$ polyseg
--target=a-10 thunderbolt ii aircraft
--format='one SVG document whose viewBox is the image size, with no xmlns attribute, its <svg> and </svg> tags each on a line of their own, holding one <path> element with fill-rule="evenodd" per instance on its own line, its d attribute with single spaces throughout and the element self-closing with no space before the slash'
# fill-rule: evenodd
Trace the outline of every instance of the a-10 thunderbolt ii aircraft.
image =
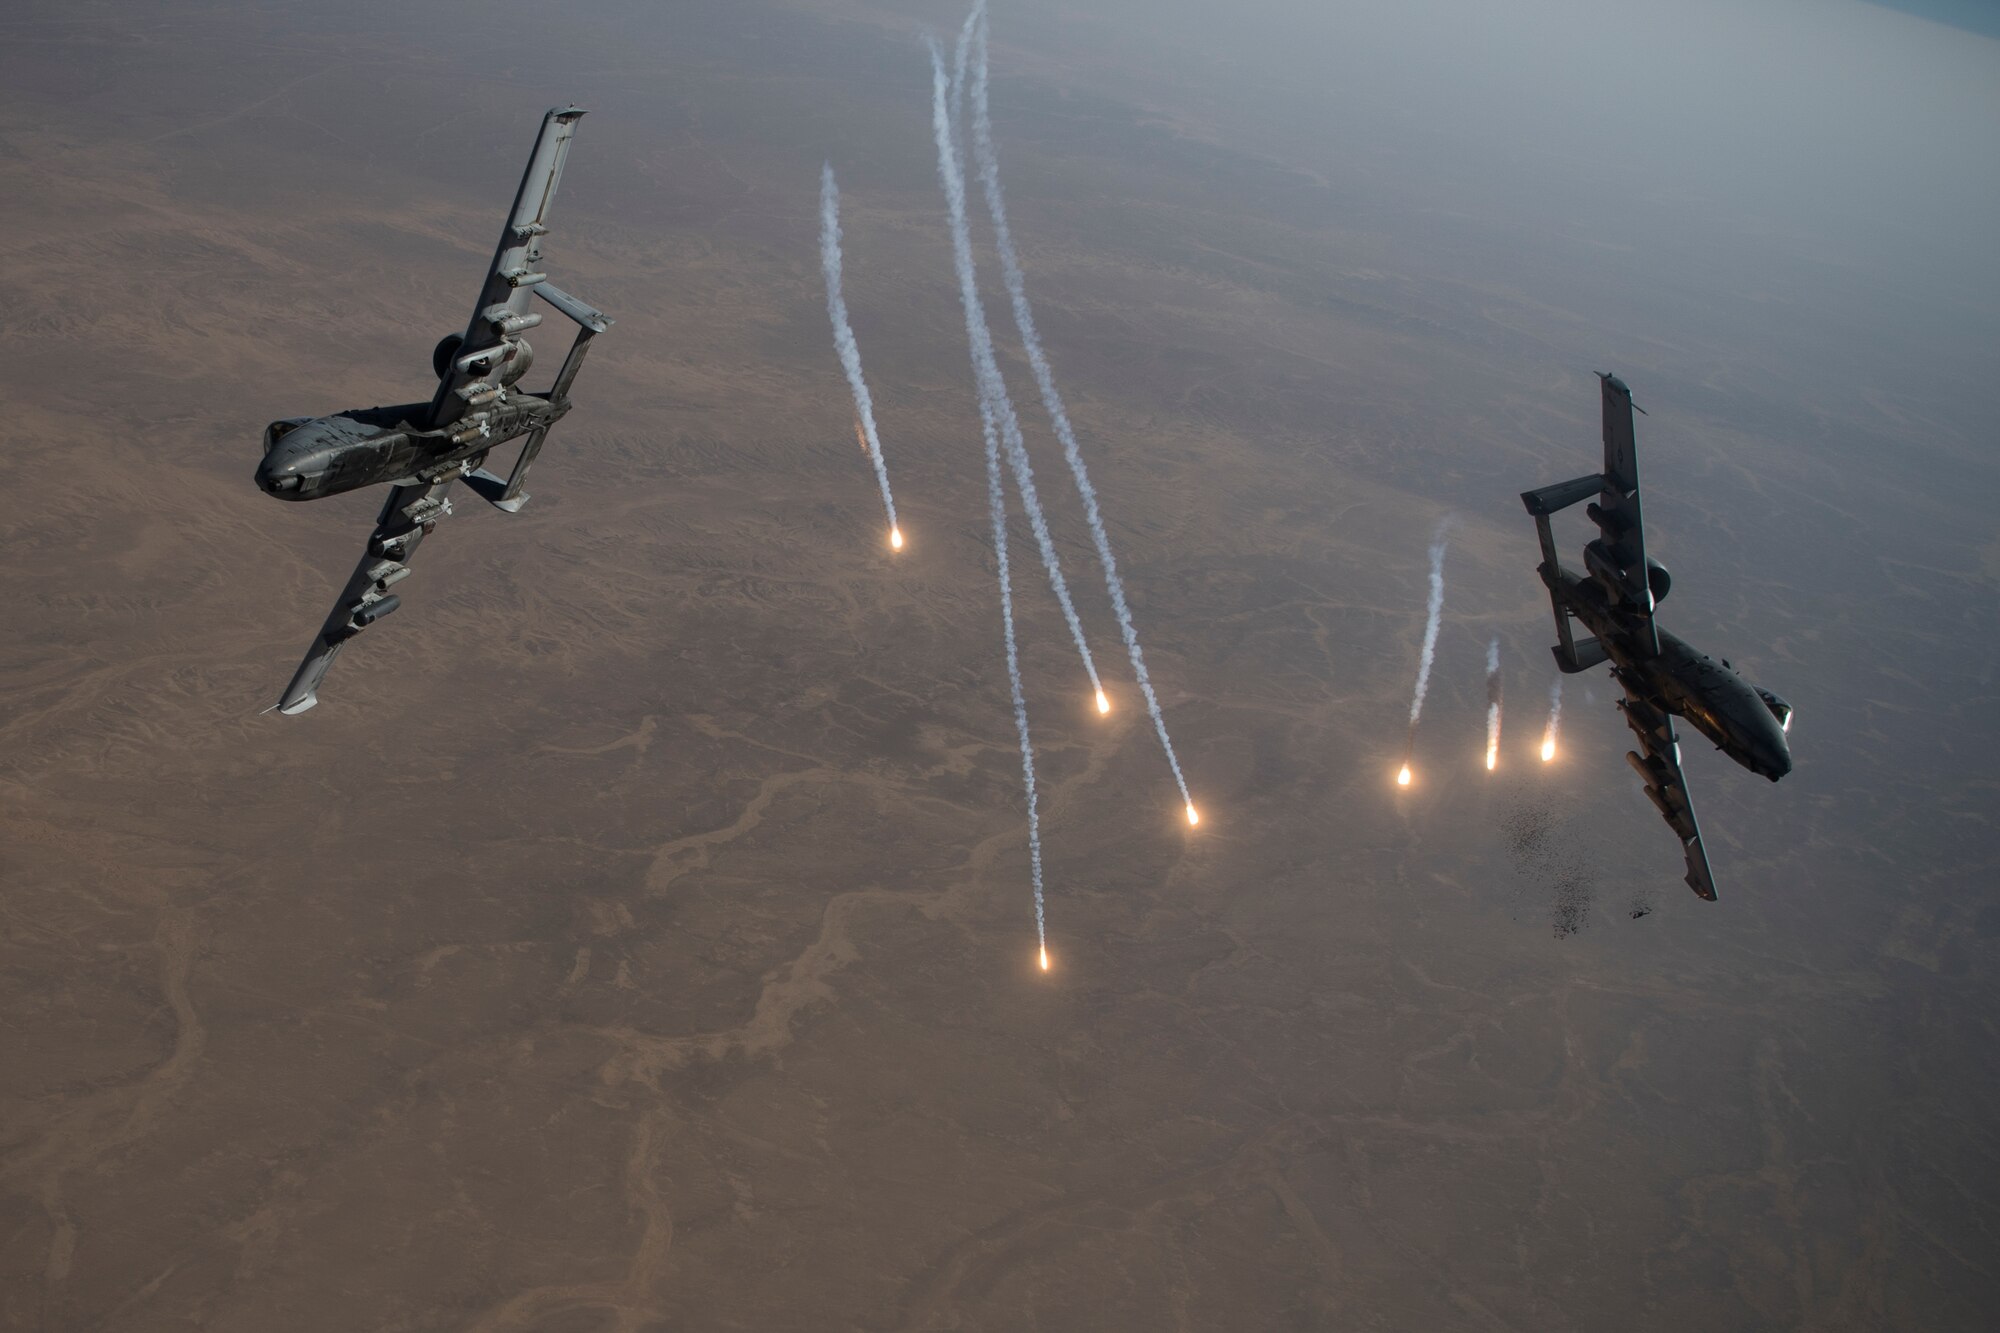
<svg viewBox="0 0 2000 1333">
<path fill-rule="evenodd" d="M 1793 709 L 1779 696 L 1748 683 L 1724 660 L 1710 658 L 1656 625 L 1655 610 L 1672 583 L 1667 569 L 1646 554 L 1630 389 L 1616 376 L 1601 372 L 1604 472 L 1523 493 L 1521 499 L 1536 521 L 1543 558 L 1538 571 L 1551 596 L 1559 642 L 1553 650 L 1560 671 L 1577 674 L 1607 660 L 1626 697 L 1619 705 L 1641 748 L 1626 757 L 1642 778 L 1647 794 L 1684 845 L 1687 883 L 1699 897 L 1713 902 L 1717 891 L 1686 786 L 1673 716 L 1683 718 L 1744 767 L 1775 782 L 1793 769 L 1787 739 Z M 1582 576 L 1561 566 L 1550 525 L 1551 514 L 1585 500 L 1600 535 L 1585 546 Z M 1571 621 L 1580 621 L 1592 637 L 1575 638 Z"/>
<path fill-rule="evenodd" d="M 567 105 L 547 112 L 467 329 L 440 340 L 431 358 L 439 383 L 432 400 L 270 423 L 255 481 L 266 493 L 288 501 L 314 500 L 386 481 L 392 487 L 364 554 L 276 707 L 287 715 L 313 708 L 319 686 L 343 644 L 401 604 L 391 587 L 408 576 L 415 548 L 452 509 L 446 494 L 457 479 L 503 512 L 517 512 L 528 500 L 521 487 L 551 427 L 571 410 L 570 390 L 593 337 L 612 323 L 601 313 L 552 285 L 540 267 L 550 209 L 581 110 Z M 580 328 L 550 390 L 534 395 L 516 387 L 534 359 L 524 333 L 543 319 L 528 308 L 536 295 Z M 507 478 L 483 470 L 489 451 L 519 438 L 523 441 Z"/>
</svg>

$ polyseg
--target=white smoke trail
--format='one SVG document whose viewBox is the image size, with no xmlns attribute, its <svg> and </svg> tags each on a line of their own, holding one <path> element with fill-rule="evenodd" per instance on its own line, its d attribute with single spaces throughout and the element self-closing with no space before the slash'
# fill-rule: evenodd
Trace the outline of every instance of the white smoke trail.
<svg viewBox="0 0 2000 1333">
<path fill-rule="evenodd" d="M 966 78 L 968 48 L 976 46 L 976 59 L 969 62 L 971 140 L 983 194 L 988 207 L 1013 317 L 1042 399 L 1080 497 L 1106 585 L 1137 682 L 1183 800 L 1193 805 L 1150 678 L 1093 486 L 1037 330 L 1004 206 L 989 108 L 986 0 L 977 0 L 959 40 L 958 78 Z"/>
<path fill-rule="evenodd" d="M 1500 740 L 1502 703 L 1499 652 L 1499 641 L 1497 637 L 1490 642 L 1487 654 L 1488 700 L 1486 766 L 1490 770 L 1496 767 Z"/>
<path fill-rule="evenodd" d="M 1450 521 L 1448 517 L 1440 522 L 1429 551 L 1429 589 L 1426 626 L 1409 717 L 1410 726 L 1413 734 L 1421 714 L 1427 692 L 1440 627 L 1444 588 L 1443 563 L 1446 550 L 1446 534 Z"/>
<path fill-rule="evenodd" d="M 969 58 L 976 35 L 983 29 L 985 4 L 983 0 L 976 0 L 973 8 L 965 20 L 955 45 L 950 91 L 951 97 L 951 110 L 956 129 L 962 128 Z"/>
<path fill-rule="evenodd" d="M 990 523 L 996 552 L 1008 675 L 1026 793 L 1031 874 L 1038 941 L 1046 955 L 1045 906 L 1034 757 L 1022 685 L 1014 623 L 1004 495 L 999 448 L 999 404 L 986 389 L 989 368 L 997 378 L 977 287 L 965 210 L 963 180 L 956 158 L 947 101 L 948 84 L 942 53 L 934 38 L 925 37 L 933 67 L 933 131 L 939 159 L 939 173 L 951 212 L 954 259 L 969 341 L 972 345 L 976 379 L 980 382 L 979 405 L 982 425 Z"/>
<path fill-rule="evenodd" d="M 842 236 L 839 219 L 839 195 L 831 162 L 823 165 L 821 197 L 821 257 L 827 295 L 827 305 L 837 352 L 850 387 L 857 415 L 882 496 L 893 539 L 901 536 L 892 493 L 873 412 L 872 398 L 864 377 L 858 346 L 850 324 L 842 287 Z"/>
<path fill-rule="evenodd" d="M 1559 673 L 1553 681 L 1550 692 L 1550 710 L 1542 748 L 1542 758 L 1546 761 L 1554 757 L 1560 722 L 1563 678 Z"/>
<path fill-rule="evenodd" d="M 939 143 L 941 177 L 950 209 L 955 253 L 962 242 L 965 271 L 960 275 L 975 381 L 983 406 L 990 403 L 1000 442 L 1049 579 L 1096 697 L 1103 698 L 1102 684 L 1067 585 L 1042 506 L 1017 417 L 999 365 L 976 282 L 966 208 L 964 176 L 955 141 L 954 121 L 947 103 Z M 942 78 L 943 55 L 934 38 L 926 35 L 926 45 L 933 49 L 935 72 Z"/>
</svg>

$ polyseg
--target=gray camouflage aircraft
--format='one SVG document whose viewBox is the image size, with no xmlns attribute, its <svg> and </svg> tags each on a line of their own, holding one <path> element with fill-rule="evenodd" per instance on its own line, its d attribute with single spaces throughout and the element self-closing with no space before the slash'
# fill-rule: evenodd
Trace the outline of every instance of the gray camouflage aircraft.
<svg viewBox="0 0 2000 1333">
<path fill-rule="evenodd" d="M 1742 766 L 1775 782 L 1793 769 L 1787 739 L 1793 709 L 1781 697 L 1747 682 L 1728 664 L 1701 653 L 1655 624 L 1655 608 L 1672 586 L 1667 569 L 1645 553 L 1631 392 L 1618 377 L 1601 372 L 1604 472 L 1522 493 L 1523 504 L 1536 521 L 1543 557 L 1538 571 L 1551 596 L 1559 642 L 1552 650 L 1561 672 L 1579 673 L 1607 660 L 1626 697 L 1618 704 L 1641 747 L 1626 756 L 1643 780 L 1646 793 L 1682 842 L 1687 864 L 1686 883 L 1703 900 L 1716 900 L 1715 883 L 1686 786 L 1672 716 L 1681 716 Z M 1601 533 L 1584 548 L 1584 576 L 1561 566 L 1550 525 L 1551 514 L 1594 496 L 1586 511 Z M 1593 637 L 1575 639 L 1571 621 L 1580 621 Z"/>
<path fill-rule="evenodd" d="M 446 492 L 462 477 L 473 492 L 504 512 L 515 513 L 529 500 L 522 486 L 550 428 L 571 410 L 570 391 L 592 339 L 613 321 L 551 284 L 541 269 L 542 237 L 581 109 L 567 105 L 547 112 L 467 329 L 440 340 L 432 355 L 438 387 L 431 401 L 347 411 L 326 417 L 277 420 L 267 427 L 256 482 L 268 494 L 291 502 L 317 499 L 384 482 L 392 484 L 368 546 L 276 708 L 295 715 L 315 706 L 318 688 L 344 643 L 401 605 L 391 587 L 409 575 L 413 552 L 452 508 Z M 524 333 L 543 320 L 528 307 L 536 294 L 580 329 L 549 391 L 535 395 L 515 388 L 534 360 Z M 483 469 L 489 451 L 519 438 L 524 440 L 506 479 Z"/>
</svg>

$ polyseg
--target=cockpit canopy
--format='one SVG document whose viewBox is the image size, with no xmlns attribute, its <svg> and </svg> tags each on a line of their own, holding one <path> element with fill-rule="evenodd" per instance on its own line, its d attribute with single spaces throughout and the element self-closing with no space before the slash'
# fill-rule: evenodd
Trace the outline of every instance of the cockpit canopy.
<svg viewBox="0 0 2000 1333">
<path fill-rule="evenodd" d="M 1756 691 L 1772 714 L 1779 722 L 1781 730 L 1788 733 L 1794 710 L 1788 702 L 1771 691 L 1758 687 Z"/>
<path fill-rule="evenodd" d="M 263 437 L 263 454 L 268 455 L 278 442 L 293 430 L 310 422 L 314 418 L 289 418 L 271 422 L 266 428 Z"/>
</svg>

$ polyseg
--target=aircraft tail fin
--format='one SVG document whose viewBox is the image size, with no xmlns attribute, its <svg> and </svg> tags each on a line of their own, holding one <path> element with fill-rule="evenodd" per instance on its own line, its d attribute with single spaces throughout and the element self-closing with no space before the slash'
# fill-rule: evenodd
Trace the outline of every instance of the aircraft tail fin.
<svg viewBox="0 0 2000 1333">
<path fill-rule="evenodd" d="M 614 321 L 593 307 L 539 277 L 533 292 L 578 326 L 578 333 L 546 397 L 559 408 L 565 403 L 594 337 L 608 329 Z M 521 489 L 546 437 L 548 426 L 534 430 L 525 441 L 509 476 L 505 479 L 482 469 L 467 475 L 467 485 L 479 496 L 505 513 L 519 512 L 529 498 Z"/>
<path fill-rule="evenodd" d="M 547 435 L 547 427 L 531 431 L 523 444 L 509 476 L 504 478 L 483 469 L 474 471 L 465 477 L 466 484 L 473 492 L 502 512 L 517 513 L 530 498 L 521 492 L 525 479 Z"/>
</svg>

